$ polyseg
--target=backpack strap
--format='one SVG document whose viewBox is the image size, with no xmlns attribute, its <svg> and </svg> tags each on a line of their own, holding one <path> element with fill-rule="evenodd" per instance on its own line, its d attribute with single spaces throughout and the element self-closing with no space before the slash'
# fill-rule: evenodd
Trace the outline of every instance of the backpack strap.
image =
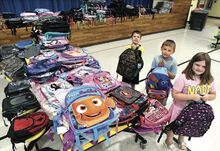
<svg viewBox="0 0 220 151">
<path fill-rule="evenodd" d="M 149 72 L 147 74 L 146 78 L 139 80 L 139 82 L 141 82 L 147 80 L 149 75 L 155 68 L 151 68 Z"/>
<path fill-rule="evenodd" d="M 11 138 L 12 150 L 15 151 L 16 151 L 17 148 L 16 148 L 15 144 L 12 140 Z M 26 151 L 26 150 L 25 149 L 25 151 Z"/>
<path fill-rule="evenodd" d="M 165 127 L 161 132 L 159 137 L 158 138 L 157 142 L 159 143 L 161 138 L 162 138 L 162 135 L 168 131 L 171 131 L 173 126 L 174 121 L 173 123 L 172 121 L 169 125 L 165 126 Z"/>
<path fill-rule="evenodd" d="M 157 142 L 159 143 L 163 135 L 166 131 L 166 128 L 164 128 L 161 132 L 159 137 L 158 138 Z"/>
<path fill-rule="evenodd" d="M 9 137 L 7 136 L 9 135 L 5 135 L 5 136 L 0 137 L 0 140 L 2 140 Z"/>
</svg>

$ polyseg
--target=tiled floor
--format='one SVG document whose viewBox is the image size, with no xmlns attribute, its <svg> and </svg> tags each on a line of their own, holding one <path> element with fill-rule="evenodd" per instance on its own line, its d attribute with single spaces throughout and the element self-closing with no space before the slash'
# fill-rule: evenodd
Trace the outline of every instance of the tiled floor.
<svg viewBox="0 0 220 151">
<path fill-rule="evenodd" d="M 207 23 L 203 31 L 189 30 L 187 26 L 186 29 L 181 29 L 155 34 L 147 35 L 142 37 L 142 44 L 145 48 L 145 52 L 143 56 L 144 61 L 145 65 L 141 72 L 140 77 L 141 79 L 145 77 L 147 73 L 150 68 L 152 59 L 155 55 L 160 54 L 160 47 L 163 41 L 167 39 L 172 39 L 177 43 L 176 51 L 174 55 L 178 63 L 180 63 L 190 59 L 196 53 L 201 51 L 208 52 L 214 49 L 209 46 L 214 41 L 213 37 L 217 31 L 217 26 L 220 25 L 220 20 L 212 19 L 208 19 Z M 116 76 L 116 72 L 115 72 L 118 60 L 118 57 L 123 50 L 125 46 L 132 41 L 129 39 L 87 47 L 88 53 L 98 59 L 101 65 L 103 70 L 110 71 L 114 78 Z M 210 103 L 214 109 L 215 118 L 210 129 L 203 137 L 199 138 L 192 138 L 191 141 L 187 142 L 189 148 L 193 151 L 220 151 L 220 146 L 219 142 L 220 138 L 220 129 L 219 131 L 220 124 L 219 120 L 220 116 L 220 112 L 219 108 L 220 104 L 219 97 L 218 94 L 216 100 Z M 137 151 L 142 150 L 137 143 L 134 142 L 134 135 L 124 132 L 122 132 L 116 136 L 111 138 L 112 143 L 110 146 L 105 143 L 102 143 L 90 149 L 91 151 L 96 150 L 100 151 L 104 150 L 109 151 Z M 163 146 L 164 136 L 159 144 L 156 142 L 158 135 L 150 133 L 143 136 L 147 138 L 148 142 L 145 150 L 152 151 L 164 151 L 168 150 Z M 220 84 L 220 80 L 218 78 L 219 73 L 220 75 L 219 64 L 220 63 L 212 61 L 212 72 L 214 76 L 217 87 L 217 89 Z M 60 149 L 61 145 L 58 138 L 53 142 L 49 142 L 45 137 L 40 143 L 40 145 L 52 147 L 56 149 Z M 11 151 L 11 145 L 9 139 L 5 139 L 7 140 L 0 141 L 0 151 Z M 1 76 L 0 85 L 0 100 L 4 99 L 3 89 L 6 83 Z M 211 58 L 216 60 L 220 60 L 220 49 L 211 53 L 210 54 Z M 7 132 L 7 128 L 5 128 L 1 119 L 0 120 L 0 136 Z M 145 92 L 145 86 L 143 81 L 135 88 L 141 92 Z M 178 67 L 178 75 L 184 69 L 186 64 L 184 64 Z M 22 151 L 23 147 L 21 143 L 21 145 L 17 145 L 17 150 Z M 167 107 L 169 107 L 172 101 L 172 98 L 169 98 Z M 118 78 L 121 80 L 121 77 Z"/>
</svg>

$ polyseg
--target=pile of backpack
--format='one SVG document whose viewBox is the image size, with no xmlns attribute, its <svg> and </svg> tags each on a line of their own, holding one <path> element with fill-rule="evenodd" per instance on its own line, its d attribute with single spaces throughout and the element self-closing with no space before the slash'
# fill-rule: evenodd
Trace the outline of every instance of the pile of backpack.
<svg viewBox="0 0 220 151">
<path fill-rule="evenodd" d="M 107 95 L 111 91 L 124 84 L 113 78 L 109 72 L 101 70 L 101 68 L 98 61 L 87 53 L 85 49 L 69 45 L 68 37 L 68 33 L 48 32 L 39 36 L 39 48 L 38 54 L 28 56 L 24 66 L 25 79 L 31 84 L 25 92 L 29 94 L 29 89 L 31 90 L 30 93 L 34 94 L 34 100 L 40 103 L 40 107 L 46 112 L 48 119 L 53 120 L 53 132 L 63 136 L 63 149 L 66 150 L 71 148 L 74 149 L 82 150 L 82 146 L 86 143 L 91 142 L 97 143 L 99 137 L 104 136 L 109 141 L 108 137 L 110 129 L 110 125 L 117 125 L 120 114 L 120 109 L 118 109 L 113 99 Z M 85 117 L 86 124 L 80 120 L 80 116 L 83 109 L 87 110 Z M 82 102 L 80 101 L 87 102 L 90 108 L 87 108 L 78 103 Z M 63 127 L 66 131 L 64 133 L 60 133 L 59 129 Z M 97 113 L 95 112 L 97 108 L 100 108 Z M 21 88 L 24 84 L 16 87 Z M 21 43 L 16 44 L 21 46 Z M 75 95 L 79 92 L 78 96 Z M 31 46 L 25 46 L 29 48 Z M 37 103 L 36 107 L 39 107 Z M 80 105 L 74 108 L 78 104 Z"/>
<path fill-rule="evenodd" d="M 5 126 L 9 126 L 7 123 L 11 123 L 9 125 L 10 125 L 7 133 L 5 136 L 1 136 L 0 139 L 1 140 L 6 138 L 10 138 L 12 145 L 12 149 L 14 150 L 16 149 L 15 144 L 18 143 L 31 143 L 27 146 L 24 144 L 24 147 L 25 151 L 30 150 L 32 149 L 35 144 L 47 131 L 50 127 L 51 125 L 51 121 L 50 123 L 49 118 L 46 113 L 41 111 L 37 112 L 40 108 L 40 103 L 39 105 L 38 101 L 35 96 L 29 89 L 31 86 L 28 80 L 20 80 L 19 81 L 11 82 L 8 83 L 4 90 L 6 97 L 3 99 L 2 104 L 2 114 Z"/>
</svg>

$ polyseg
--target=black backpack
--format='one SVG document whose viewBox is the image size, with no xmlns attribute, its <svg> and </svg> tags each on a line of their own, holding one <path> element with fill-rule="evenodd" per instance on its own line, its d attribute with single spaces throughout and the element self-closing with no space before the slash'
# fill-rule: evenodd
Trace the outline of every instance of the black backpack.
<svg viewBox="0 0 220 151">
<path fill-rule="evenodd" d="M 116 72 L 126 79 L 131 80 L 133 80 L 138 74 L 143 67 L 144 63 L 142 58 L 141 55 L 141 51 L 137 49 L 128 48 L 119 56 L 119 60 Z"/>
<path fill-rule="evenodd" d="M 15 117 L 21 115 L 29 113 L 27 112 L 32 112 L 37 110 L 41 107 L 40 106 L 36 98 L 32 92 L 28 91 L 15 95 L 9 96 L 4 99 L 3 98 L 2 105 L 2 116 L 6 118 L 10 121 Z"/>
<path fill-rule="evenodd" d="M 4 45 L 0 47 L 0 61 L 4 60 L 5 59 L 9 58 L 17 54 L 18 52 L 18 50 L 14 48 L 16 47 L 13 45 Z"/>
<path fill-rule="evenodd" d="M 26 91 L 29 91 L 29 89 L 31 86 L 29 81 L 27 80 L 19 80 L 17 81 L 13 81 L 7 84 L 7 85 L 4 90 L 4 92 L 6 96 L 6 97 L 19 94 Z"/>
<path fill-rule="evenodd" d="M 49 21 L 43 22 L 42 31 L 42 33 L 51 32 L 61 32 L 66 33 L 70 32 L 70 27 L 67 21 L 58 20 L 56 21 Z"/>
<path fill-rule="evenodd" d="M 109 97 L 110 95 L 116 103 L 116 106 L 120 109 L 119 124 L 123 124 L 131 122 L 131 123 L 135 125 L 140 123 L 140 119 L 139 116 L 143 114 L 143 113 L 149 106 L 148 100 L 147 96 L 143 94 L 138 91 L 131 88 L 132 87 L 125 86 L 121 86 L 117 88 L 109 93 Z"/>
</svg>

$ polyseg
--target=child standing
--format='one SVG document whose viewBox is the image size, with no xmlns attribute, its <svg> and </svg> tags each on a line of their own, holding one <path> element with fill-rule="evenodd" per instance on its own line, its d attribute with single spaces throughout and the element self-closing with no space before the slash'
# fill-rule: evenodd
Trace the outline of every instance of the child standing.
<svg viewBox="0 0 220 151">
<path fill-rule="evenodd" d="M 126 45 L 126 49 L 131 48 L 131 49 L 139 51 L 139 53 L 140 57 L 141 57 L 144 51 L 144 47 L 143 46 L 142 47 L 140 43 L 141 39 L 141 32 L 137 30 L 135 31 L 133 31 L 131 35 L 131 39 L 132 43 L 127 46 Z M 127 79 L 123 77 L 122 76 L 122 81 L 130 84 L 133 89 L 135 89 L 135 84 L 139 84 L 139 72 L 138 75 L 132 80 Z"/>
<path fill-rule="evenodd" d="M 211 101 L 215 99 L 216 97 L 216 88 L 214 83 L 214 79 L 210 71 L 211 67 L 211 61 L 210 56 L 206 53 L 200 52 L 193 56 L 191 60 L 187 66 L 182 72 L 182 74 L 178 77 L 174 83 L 172 93 L 173 99 L 173 103 L 170 108 L 169 111 L 171 119 L 170 122 L 174 121 L 184 108 L 185 107 L 191 102 L 189 101 L 201 101 L 199 100 L 207 101 Z M 164 143 L 165 146 L 171 150 L 174 151 L 182 150 L 187 151 L 187 149 L 186 144 L 184 140 L 184 136 L 179 136 L 178 139 L 178 147 L 173 144 L 173 140 L 174 134 L 171 130 L 167 132 L 167 137 Z"/>
<path fill-rule="evenodd" d="M 177 71 L 177 64 L 175 60 L 171 55 L 175 52 L 176 45 L 174 41 L 172 40 L 168 40 L 164 41 L 161 47 L 161 53 L 163 54 L 154 57 L 154 58 L 152 62 L 151 68 L 162 67 L 168 68 L 167 69 L 169 78 L 172 79 L 174 79 L 176 75 Z"/>
</svg>

